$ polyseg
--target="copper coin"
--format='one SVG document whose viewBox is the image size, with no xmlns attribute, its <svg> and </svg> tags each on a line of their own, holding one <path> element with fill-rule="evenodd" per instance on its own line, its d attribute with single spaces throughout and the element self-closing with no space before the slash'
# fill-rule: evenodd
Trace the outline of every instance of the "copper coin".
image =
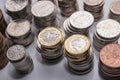
<svg viewBox="0 0 120 80">
<path fill-rule="evenodd" d="M 120 68 L 120 44 L 110 44 L 108 45 L 103 48 L 102 49 L 100 52 L 100 59 L 102 63 L 108 67 L 113 68 Z"/>
</svg>

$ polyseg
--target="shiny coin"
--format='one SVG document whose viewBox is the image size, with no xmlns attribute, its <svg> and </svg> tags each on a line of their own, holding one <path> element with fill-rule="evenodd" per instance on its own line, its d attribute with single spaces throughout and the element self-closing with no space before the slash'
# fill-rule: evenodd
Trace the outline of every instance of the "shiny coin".
<svg viewBox="0 0 120 80">
<path fill-rule="evenodd" d="M 96 6 L 102 3 L 104 0 L 84 0 L 84 3 L 90 6 Z"/>
</svg>

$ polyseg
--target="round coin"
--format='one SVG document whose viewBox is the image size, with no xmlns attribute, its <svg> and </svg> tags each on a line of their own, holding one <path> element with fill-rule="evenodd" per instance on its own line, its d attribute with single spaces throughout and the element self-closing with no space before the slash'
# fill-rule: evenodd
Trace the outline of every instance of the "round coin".
<svg viewBox="0 0 120 80">
<path fill-rule="evenodd" d="M 104 0 L 84 0 L 84 3 L 90 6 L 96 6 L 102 3 Z"/>
</svg>

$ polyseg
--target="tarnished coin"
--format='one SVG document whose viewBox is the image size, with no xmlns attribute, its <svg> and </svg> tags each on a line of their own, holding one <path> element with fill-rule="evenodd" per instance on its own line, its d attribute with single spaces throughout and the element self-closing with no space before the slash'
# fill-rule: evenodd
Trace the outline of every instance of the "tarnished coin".
<svg viewBox="0 0 120 80">
<path fill-rule="evenodd" d="M 76 28 L 82 28 L 82 29 L 90 27 L 93 23 L 94 22 L 94 18 L 92 14 L 88 12 L 84 11 L 80 11 L 73 13 L 70 17 L 70 21 L 71 25 L 75 27 Z"/>
<path fill-rule="evenodd" d="M 96 31 L 97 29 L 97 34 L 104 38 L 109 38 L 107 39 L 112 38 L 119 36 L 120 34 L 120 25 L 117 21 L 110 19 L 106 19 L 108 20 L 104 20 L 98 23 L 96 27 L 97 28 Z"/>
<path fill-rule="evenodd" d="M 30 29 L 30 24 L 28 20 L 17 20 L 10 22 L 10 23 L 7 28 L 6 30 L 7 32 L 10 36 L 18 38 L 25 35 L 29 32 L 31 28 Z"/>
<path fill-rule="evenodd" d="M 100 51 L 100 59 L 102 63 L 108 67 L 113 68 L 120 68 L 120 44 L 110 44 L 106 46 Z"/>
<path fill-rule="evenodd" d="M 96 6 L 102 3 L 104 0 L 84 0 L 84 3 L 90 6 Z"/>
<path fill-rule="evenodd" d="M 10 47 L 7 52 L 7 56 L 10 61 L 17 61 L 23 59 L 26 53 L 25 48 L 23 46 L 19 45 L 15 45 L 11 47 Z"/>
<path fill-rule="evenodd" d="M 51 15 L 56 9 L 55 5 L 50 1 L 39 1 L 34 4 L 33 5 L 31 9 L 32 14 L 37 17 L 45 17 Z"/>
<path fill-rule="evenodd" d="M 67 50 L 67 52 L 70 52 L 68 53 L 74 55 L 78 55 L 82 54 L 87 51 L 90 47 L 90 42 L 88 38 L 82 35 L 76 34 L 77 35 L 73 35 L 66 40 L 64 46 L 65 50 Z"/>
</svg>

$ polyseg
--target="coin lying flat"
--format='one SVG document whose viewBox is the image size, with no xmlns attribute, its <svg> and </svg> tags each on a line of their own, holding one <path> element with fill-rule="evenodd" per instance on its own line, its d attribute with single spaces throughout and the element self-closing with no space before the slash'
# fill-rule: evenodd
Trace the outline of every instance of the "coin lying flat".
<svg viewBox="0 0 120 80">
<path fill-rule="evenodd" d="M 90 6 L 96 6 L 102 3 L 104 1 L 102 0 L 84 0 L 84 4 L 85 3 Z"/>
</svg>

